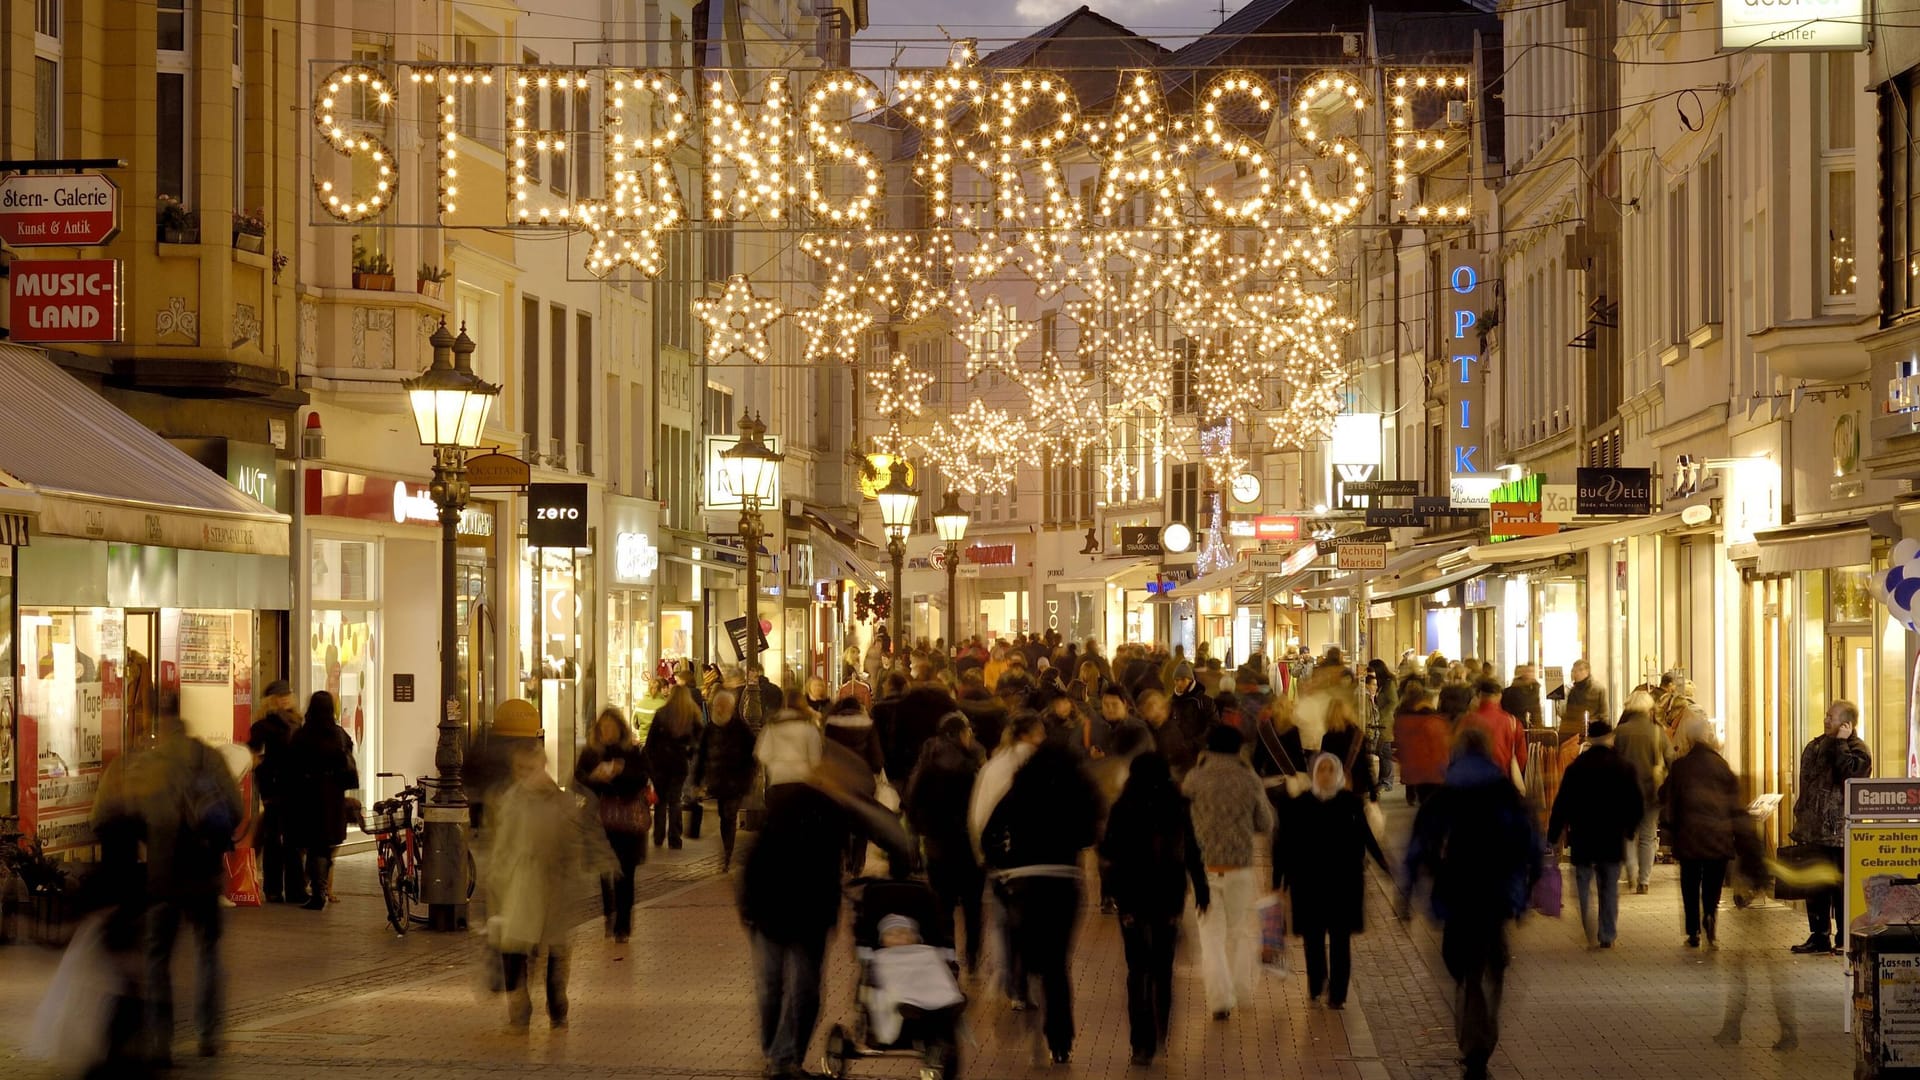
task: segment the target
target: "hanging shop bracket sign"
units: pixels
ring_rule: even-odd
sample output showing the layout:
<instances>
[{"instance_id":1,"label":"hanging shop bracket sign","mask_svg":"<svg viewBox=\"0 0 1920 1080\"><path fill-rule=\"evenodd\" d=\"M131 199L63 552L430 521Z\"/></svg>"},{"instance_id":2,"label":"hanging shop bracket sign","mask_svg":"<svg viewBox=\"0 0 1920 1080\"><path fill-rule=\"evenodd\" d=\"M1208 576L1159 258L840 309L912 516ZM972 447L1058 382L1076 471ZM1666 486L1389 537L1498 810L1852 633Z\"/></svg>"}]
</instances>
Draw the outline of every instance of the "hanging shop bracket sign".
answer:
<instances>
[{"instance_id":1,"label":"hanging shop bracket sign","mask_svg":"<svg viewBox=\"0 0 1920 1080\"><path fill-rule=\"evenodd\" d=\"M1583 515L1626 516L1649 516L1652 512L1652 489L1651 470L1646 468L1593 468L1581 467L1576 472L1576 512Z\"/></svg>"},{"instance_id":2,"label":"hanging shop bracket sign","mask_svg":"<svg viewBox=\"0 0 1920 1080\"><path fill-rule=\"evenodd\" d=\"M588 486L580 483L540 483L528 485L527 543L529 547L579 549L588 547Z\"/></svg>"},{"instance_id":3,"label":"hanging shop bracket sign","mask_svg":"<svg viewBox=\"0 0 1920 1080\"><path fill-rule=\"evenodd\" d=\"M468 458L464 464L469 488L479 490L522 490L531 482L530 464L512 455L501 453L487 453Z\"/></svg>"},{"instance_id":4,"label":"hanging shop bracket sign","mask_svg":"<svg viewBox=\"0 0 1920 1080\"><path fill-rule=\"evenodd\" d=\"M119 189L111 179L101 173L78 173L61 175L13 174L0 179L0 241L14 248L99 246L108 243L119 231Z\"/></svg>"},{"instance_id":5,"label":"hanging shop bracket sign","mask_svg":"<svg viewBox=\"0 0 1920 1080\"><path fill-rule=\"evenodd\" d=\"M1336 546L1335 553L1337 564L1341 570L1385 570L1387 545L1380 543L1341 543Z\"/></svg>"},{"instance_id":6,"label":"hanging shop bracket sign","mask_svg":"<svg viewBox=\"0 0 1920 1080\"><path fill-rule=\"evenodd\" d=\"M122 337L120 261L116 259L39 259L14 261L10 273L9 319L8 336L15 343L36 344L117 343Z\"/></svg>"}]
</instances>

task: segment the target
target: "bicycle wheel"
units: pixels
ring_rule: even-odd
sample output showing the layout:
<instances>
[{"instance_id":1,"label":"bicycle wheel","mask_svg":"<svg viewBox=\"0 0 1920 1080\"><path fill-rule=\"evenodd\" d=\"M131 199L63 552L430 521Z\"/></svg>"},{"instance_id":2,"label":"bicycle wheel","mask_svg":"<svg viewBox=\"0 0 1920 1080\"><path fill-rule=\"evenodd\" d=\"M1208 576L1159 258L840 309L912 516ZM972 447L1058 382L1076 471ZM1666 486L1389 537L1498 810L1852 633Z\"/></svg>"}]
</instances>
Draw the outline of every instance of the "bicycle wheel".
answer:
<instances>
[{"instance_id":1,"label":"bicycle wheel","mask_svg":"<svg viewBox=\"0 0 1920 1080\"><path fill-rule=\"evenodd\" d=\"M406 888L402 875L401 854L390 841L381 841L379 859L379 879L388 921L397 934L406 934L408 926Z\"/></svg>"}]
</instances>

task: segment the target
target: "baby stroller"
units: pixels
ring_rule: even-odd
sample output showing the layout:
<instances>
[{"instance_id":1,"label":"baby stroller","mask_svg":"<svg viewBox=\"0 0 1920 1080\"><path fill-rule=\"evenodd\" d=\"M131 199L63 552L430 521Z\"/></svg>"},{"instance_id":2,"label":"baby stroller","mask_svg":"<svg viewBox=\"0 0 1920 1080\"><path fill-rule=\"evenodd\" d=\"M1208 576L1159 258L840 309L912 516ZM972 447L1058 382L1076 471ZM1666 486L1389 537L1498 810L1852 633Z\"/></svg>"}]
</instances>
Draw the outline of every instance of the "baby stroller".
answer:
<instances>
[{"instance_id":1,"label":"baby stroller","mask_svg":"<svg viewBox=\"0 0 1920 1080\"><path fill-rule=\"evenodd\" d=\"M904 1004L897 1006L902 1020L896 1037L889 1041L877 1041L874 1032L890 1027L889 1018L876 1015L876 957L882 947L880 922L893 914L908 917L918 925L922 943L940 949L951 973L957 978L959 967L949 927L940 923L935 895L925 881L865 878L852 881L848 887L853 910L853 935L857 968L854 1018L851 1029L836 1022L828 1033L822 1071L834 1078L846 1077L850 1063L862 1057L912 1056L921 1058L920 1080L956 1080L958 1069L957 1027L965 998L951 1007L925 1010Z\"/></svg>"}]
</instances>

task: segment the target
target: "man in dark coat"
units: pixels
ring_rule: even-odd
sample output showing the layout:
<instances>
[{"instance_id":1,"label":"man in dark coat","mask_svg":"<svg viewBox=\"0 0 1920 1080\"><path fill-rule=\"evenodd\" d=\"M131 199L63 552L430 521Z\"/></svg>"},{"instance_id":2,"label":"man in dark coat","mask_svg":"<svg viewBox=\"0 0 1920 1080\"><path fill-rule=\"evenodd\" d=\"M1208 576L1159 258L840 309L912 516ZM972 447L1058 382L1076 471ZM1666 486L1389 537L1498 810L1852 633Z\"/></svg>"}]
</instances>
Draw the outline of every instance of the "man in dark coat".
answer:
<instances>
[{"instance_id":1,"label":"man in dark coat","mask_svg":"<svg viewBox=\"0 0 1920 1080\"><path fill-rule=\"evenodd\" d=\"M923 749L934 737L943 719L957 710L953 699L939 683L927 682L908 688L890 712L890 722L880 728L887 776L896 787L904 785L921 759ZM880 717L876 714L875 723L880 725Z\"/></svg>"},{"instance_id":2,"label":"man in dark coat","mask_svg":"<svg viewBox=\"0 0 1920 1080\"><path fill-rule=\"evenodd\" d=\"M1430 903L1435 917L1443 923L1442 958L1458 989L1457 1036L1464 1065L1463 1080L1484 1080L1498 1037L1498 1016L1508 958L1507 925L1525 913L1533 885L1540 876L1540 844L1533 820L1505 768L1492 762L1489 737L1477 728L1462 729L1457 750L1441 789L1421 801L1406 856L1408 882L1429 874L1433 880Z\"/></svg>"},{"instance_id":3,"label":"man in dark coat","mask_svg":"<svg viewBox=\"0 0 1920 1080\"><path fill-rule=\"evenodd\" d=\"M1815 847L1823 860L1838 874L1846 836L1844 801L1845 780L1872 775L1872 760L1867 746L1854 734L1859 712L1853 703L1836 699L1826 711L1823 733L1810 741L1802 751L1791 838L1798 843ZM1791 948L1796 953L1842 952L1846 925L1842 888L1837 884L1819 890L1806 901L1810 933L1807 941Z\"/></svg>"},{"instance_id":4,"label":"man in dark coat","mask_svg":"<svg viewBox=\"0 0 1920 1080\"><path fill-rule=\"evenodd\" d=\"M1512 683L1503 691L1500 701L1500 708L1529 728L1538 728L1544 724L1540 685L1534 675L1531 663L1516 666Z\"/></svg>"},{"instance_id":5,"label":"man in dark coat","mask_svg":"<svg viewBox=\"0 0 1920 1080\"><path fill-rule=\"evenodd\" d=\"M1575 871L1581 920L1590 947L1611 948L1617 936L1619 886L1627 839L1638 828L1645 804L1634 767L1613 748L1613 728L1603 719L1592 719L1587 728L1588 747L1566 768L1550 813L1548 843L1557 845L1563 832L1567 835ZM1596 874L1599 878L1597 927L1588 909Z\"/></svg>"},{"instance_id":6,"label":"man in dark coat","mask_svg":"<svg viewBox=\"0 0 1920 1080\"><path fill-rule=\"evenodd\" d=\"M345 839L347 824L345 793L360 787L352 739L338 724L332 695L322 690L312 695L304 722L289 740L286 830L290 844L302 850L308 886L308 899L303 907L312 911L325 908L335 849Z\"/></svg>"},{"instance_id":7,"label":"man in dark coat","mask_svg":"<svg viewBox=\"0 0 1920 1080\"><path fill-rule=\"evenodd\" d=\"M968 815L973 785L984 756L974 742L966 714L952 709L941 719L937 736L926 743L919 760L905 783L903 806L908 823L922 843L929 884L938 899L941 917L951 932L955 908L961 912L965 929L964 958L967 971L977 970L982 938L982 893L986 879L972 849L968 825Z\"/></svg>"},{"instance_id":8,"label":"man in dark coat","mask_svg":"<svg viewBox=\"0 0 1920 1080\"><path fill-rule=\"evenodd\" d=\"M1203 687L1196 681L1194 669L1190 664L1183 662L1176 665L1173 672L1173 691L1170 703L1173 719L1191 745L1198 746L1204 744L1206 733L1218 719L1218 713L1214 703L1207 695Z\"/></svg>"},{"instance_id":9,"label":"man in dark coat","mask_svg":"<svg viewBox=\"0 0 1920 1080\"><path fill-rule=\"evenodd\" d=\"M285 679L270 682L262 698L262 712L249 728L248 746L254 755L254 789L262 807L254 835L254 846L261 852L264 901L271 903L290 902L303 905L307 899L302 868L297 853L290 855L284 829L287 745L302 721L294 706L294 694Z\"/></svg>"},{"instance_id":10,"label":"man in dark coat","mask_svg":"<svg viewBox=\"0 0 1920 1080\"><path fill-rule=\"evenodd\" d=\"M1043 1030L1054 1064L1068 1063L1075 1031L1069 967L1082 893L1079 866L1081 852L1094 843L1099 799L1068 747L1042 741L1015 776L1011 787L989 816L981 841L987 864L996 870L1005 890L1010 937L1025 976L1040 980L1043 997Z\"/></svg>"},{"instance_id":11,"label":"man in dark coat","mask_svg":"<svg viewBox=\"0 0 1920 1080\"><path fill-rule=\"evenodd\" d=\"M974 734L974 742L989 754L1000 746L1008 721L1009 711L1005 704L986 689L983 677L979 670L972 670L962 676L955 704L958 709L966 714Z\"/></svg>"}]
</instances>

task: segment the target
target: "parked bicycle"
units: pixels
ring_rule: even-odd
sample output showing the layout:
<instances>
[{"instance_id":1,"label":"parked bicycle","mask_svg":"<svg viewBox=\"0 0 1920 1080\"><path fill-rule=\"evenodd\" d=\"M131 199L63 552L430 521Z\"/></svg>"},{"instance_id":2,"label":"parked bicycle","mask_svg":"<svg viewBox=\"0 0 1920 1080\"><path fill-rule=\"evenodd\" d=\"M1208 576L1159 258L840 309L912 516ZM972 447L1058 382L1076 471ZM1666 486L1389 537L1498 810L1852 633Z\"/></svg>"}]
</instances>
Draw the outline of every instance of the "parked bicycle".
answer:
<instances>
[{"instance_id":1,"label":"parked bicycle","mask_svg":"<svg viewBox=\"0 0 1920 1080\"><path fill-rule=\"evenodd\" d=\"M403 787L394 798L375 802L362 819L361 829L376 840L376 870L390 926L404 936L412 923L424 923L428 920L427 906L423 897L424 879L422 859L421 810L433 781L423 777L418 785ZM471 899L478 875L471 850L466 853L467 898ZM401 774L378 773L379 778L405 780Z\"/></svg>"}]
</instances>

